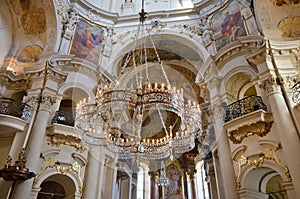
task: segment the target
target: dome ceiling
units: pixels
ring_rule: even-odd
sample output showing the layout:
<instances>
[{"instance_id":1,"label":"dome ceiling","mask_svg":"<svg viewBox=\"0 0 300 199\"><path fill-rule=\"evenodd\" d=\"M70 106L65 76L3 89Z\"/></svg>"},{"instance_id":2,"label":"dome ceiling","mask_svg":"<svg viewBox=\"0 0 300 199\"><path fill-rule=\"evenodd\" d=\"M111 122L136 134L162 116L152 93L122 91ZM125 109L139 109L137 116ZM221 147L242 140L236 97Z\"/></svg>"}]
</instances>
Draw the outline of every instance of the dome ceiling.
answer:
<instances>
[{"instance_id":1,"label":"dome ceiling","mask_svg":"<svg viewBox=\"0 0 300 199\"><path fill-rule=\"evenodd\" d=\"M105 0L88 0L81 2L84 3L88 6L95 9L100 9L106 11L106 12L117 13L121 15L127 15L131 14L136 13L140 10L142 6L141 5L142 1L124 0L109 1ZM180 9L193 8L196 1L190 0L145 0L144 2L146 11L149 12L162 11L162 10L166 11Z\"/></svg>"}]
</instances>

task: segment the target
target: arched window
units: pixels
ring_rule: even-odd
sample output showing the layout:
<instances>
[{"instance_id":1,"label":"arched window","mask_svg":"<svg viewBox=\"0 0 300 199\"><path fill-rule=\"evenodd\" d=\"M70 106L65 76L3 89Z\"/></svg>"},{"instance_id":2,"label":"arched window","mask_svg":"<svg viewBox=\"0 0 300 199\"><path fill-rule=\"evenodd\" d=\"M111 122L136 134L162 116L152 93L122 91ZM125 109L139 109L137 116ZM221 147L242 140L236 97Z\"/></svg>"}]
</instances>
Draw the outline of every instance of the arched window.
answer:
<instances>
[{"instance_id":1,"label":"arched window","mask_svg":"<svg viewBox=\"0 0 300 199\"><path fill-rule=\"evenodd\" d=\"M56 182L52 181L46 181L41 184L41 190L39 191L37 199L61 199L65 198L65 191L62 185Z\"/></svg>"},{"instance_id":2,"label":"arched window","mask_svg":"<svg viewBox=\"0 0 300 199\"><path fill-rule=\"evenodd\" d=\"M75 196L75 192L76 190L75 185L71 178L65 175L57 174L51 176L44 180L40 186L41 189L38 194L37 199L59 199L74 198Z\"/></svg>"}]
</instances>

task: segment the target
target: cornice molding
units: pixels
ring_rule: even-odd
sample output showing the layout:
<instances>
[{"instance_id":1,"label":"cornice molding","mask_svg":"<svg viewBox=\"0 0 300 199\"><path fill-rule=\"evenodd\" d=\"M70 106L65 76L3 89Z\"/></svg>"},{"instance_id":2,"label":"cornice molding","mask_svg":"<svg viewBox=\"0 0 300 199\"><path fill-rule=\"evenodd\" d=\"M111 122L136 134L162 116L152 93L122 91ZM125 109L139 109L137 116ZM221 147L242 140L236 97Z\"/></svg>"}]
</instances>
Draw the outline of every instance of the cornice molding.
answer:
<instances>
[{"instance_id":1,"label":"cornice molding","mask_svg":"<svg viewBox=\"0 0 300 199\"><path fill-rule=\"evenodd\" d=\"M49 59L49 64L63 73L68 73L68 71L80 72L86 74L94 76L94 78L98 80L100 73L107 78L108 81L113 82L117 79L113 76L104 69L104 67L91 63L79 58L77 58L72 55L68 55L56 54Z\"/></svg>"},{"instance_id":2,"label":"cornice molding","mask_svg":"<svg viewBox=\"0 0 300 199\"><path fill-rule=\"evenodd\" d=\"M230 60L238 56L247 55L252 54L250 53L255 53L260 50L265 48L265 44L264 37L260 36L248 36L244 37L238 38L238 40L226 46L219 51L217 53L213 58L214 59L217 66L219 68Z\"/></svg>"}]
</instances>

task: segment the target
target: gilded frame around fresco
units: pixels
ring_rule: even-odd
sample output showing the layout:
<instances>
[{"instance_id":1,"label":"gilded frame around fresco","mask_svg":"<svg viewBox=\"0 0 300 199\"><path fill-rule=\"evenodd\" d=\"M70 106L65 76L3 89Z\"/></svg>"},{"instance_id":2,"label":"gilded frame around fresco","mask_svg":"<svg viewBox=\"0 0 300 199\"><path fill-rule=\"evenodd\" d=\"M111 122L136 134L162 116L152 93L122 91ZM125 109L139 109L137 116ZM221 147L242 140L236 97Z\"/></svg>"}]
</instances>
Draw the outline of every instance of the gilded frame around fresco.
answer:
<instances>
[{"instance_id":1,"label":"gilded frame around fresco","mask_svg":"<svg viewBox=\"0 0 300 199\"><path fill-rule=\"evenodd\" d=\"M102 48L104 39L107 33L107 29L103 26L93 23L89 20L81 16L79 16L78 22L77 22L73 32L73 36L68 50L68 54L74 54L74 57L80 58L93 63L94 64L99 65L101 60Z\"/></svg>"}]
</instances>

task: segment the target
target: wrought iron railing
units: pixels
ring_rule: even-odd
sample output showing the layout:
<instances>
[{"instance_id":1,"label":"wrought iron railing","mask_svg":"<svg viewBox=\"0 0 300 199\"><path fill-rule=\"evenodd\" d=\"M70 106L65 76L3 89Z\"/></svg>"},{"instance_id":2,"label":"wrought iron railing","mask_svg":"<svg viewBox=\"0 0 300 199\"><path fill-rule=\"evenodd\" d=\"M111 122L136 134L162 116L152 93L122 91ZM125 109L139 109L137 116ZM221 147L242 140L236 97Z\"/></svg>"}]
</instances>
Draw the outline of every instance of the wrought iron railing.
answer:
<instances>
[{"instance_id":1,"label":"wrought iron railing","mask_svg":"<svg viewBox=\"0 0 300 199\"><path fill-rule=\"evenodd\" d=\"M263 102L260 96L252 95L251 96L244 98L235 102L231 104L226 107L226 111L224 119L225 122L227 122L231 120L250 113L260 109L267 111L267 107L266 106Z\"/></svg>"},{"instance_id":2,"label":"wrought iron railing","mask_svg":"<svg viewBox=\"0 0 300 199\"><path fill-rule=\"evenodd\" d=\"M8 115L20 118L21 119L28 122L29 121L31 117L33 112L33 108L30 106L26 104L21 101L16 100L8 98L0 98L0 114Z\"/></svg>"},{"instance_id":3,"label":"wrought iron railing","mask_svg":"<svg viewBox=\"0 0 300 199\"><path fill-rule=\"evenodd\" d=\"M52 123L56 123L70 126L74 126L74 118L72 110L58 110L60 111L56 111L55 115L52 120Z\"/></svg>"},{"instance_id":4,"label":"wrought iron railing","mask_svg":"<svg viewBox=\"0 0 300 199\"><path fill-rule=\"evenodd\" d=\"M292 99L294 103L299 103L300 101L300 82L296 83L292 88L292 92L293 94Z\"/></svg>"}]
</instances>

